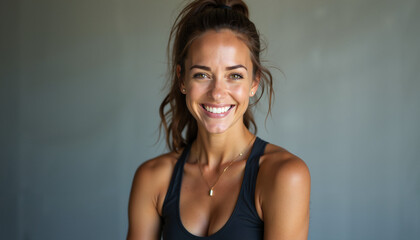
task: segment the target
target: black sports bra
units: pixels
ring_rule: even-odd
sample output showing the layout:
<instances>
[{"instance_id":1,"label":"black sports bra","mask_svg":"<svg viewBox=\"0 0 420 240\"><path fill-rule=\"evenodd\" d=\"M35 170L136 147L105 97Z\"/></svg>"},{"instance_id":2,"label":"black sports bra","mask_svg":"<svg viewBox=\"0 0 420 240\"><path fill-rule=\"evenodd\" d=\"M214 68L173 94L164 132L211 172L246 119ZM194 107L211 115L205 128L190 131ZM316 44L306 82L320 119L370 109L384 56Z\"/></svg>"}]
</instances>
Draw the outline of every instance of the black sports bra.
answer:
<instances>
[{"instance_id":1,"label":"black sports bra","mask_svg":"<svg viewBox=\"0 0 420 240\"><path fill-rule=\"evenodd\" d=\"M257 137L254 143L249 157L246 163L244 175L239 195L232 214L223 227L215 233L209 236L203 237L196 236L190 233L183 225L180 218L179 201L184 166L189 154L190 146L186 147L175 165L170 184L163 205L162 215L163 227L162 232L163 236L163 240L182 240L186 239L197 240L201 239L214 240L233 240L237 239L246 240L263 240L264 223L259 217L255 207L255 188L257 176L259 168L259 160L264 151L267 142L264 141Z\"/></svg>"}]
</instances>

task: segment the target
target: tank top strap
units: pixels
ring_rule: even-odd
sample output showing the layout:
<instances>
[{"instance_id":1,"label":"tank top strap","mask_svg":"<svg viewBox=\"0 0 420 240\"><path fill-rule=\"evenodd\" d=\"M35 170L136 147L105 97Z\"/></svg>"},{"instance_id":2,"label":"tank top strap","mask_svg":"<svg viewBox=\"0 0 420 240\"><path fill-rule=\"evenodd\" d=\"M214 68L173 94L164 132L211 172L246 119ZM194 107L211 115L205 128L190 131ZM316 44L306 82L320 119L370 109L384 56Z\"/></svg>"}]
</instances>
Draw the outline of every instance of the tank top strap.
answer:
<instances>
[{"instance_id":1,"label":"tank top strap","mask_svg":"<svg viewBox=\"0 0 420 240\"><path fill-rule=\"evenodd\" d=\"M166 206L170 206L171 204L172 203L177 201L177 197L180 192L181 185L184 166L186 161L188 158L190 152L191 144L188 144L184 149L181 155L177 161L174 167L169 187L164 200L162 212L164 214L166 210Z\"/></svg>"},{"instance_id":2,"label":"tank top strap","mask_svg":"<svg viewBox=\"0 0 420 240\"><path fill-rule=\"evenodd\" d=\"M254 219L260 219L255 207L255 194L256 182L259 169L259 162L260 158L264 153L267 142L263 140L258 137L256 138L245 168L243 183L243 192L241 198L249 212L253 215Z\"/></svg>"}]
</instances>

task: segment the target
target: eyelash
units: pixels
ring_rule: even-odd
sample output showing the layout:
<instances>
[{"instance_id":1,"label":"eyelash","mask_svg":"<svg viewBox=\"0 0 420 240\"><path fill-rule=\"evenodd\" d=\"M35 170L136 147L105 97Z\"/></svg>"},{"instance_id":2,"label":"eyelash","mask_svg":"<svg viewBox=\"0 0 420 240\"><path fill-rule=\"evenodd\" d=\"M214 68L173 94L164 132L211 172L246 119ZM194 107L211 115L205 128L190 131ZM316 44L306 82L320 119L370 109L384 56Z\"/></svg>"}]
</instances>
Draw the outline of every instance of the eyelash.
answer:
<instances>
[{"instance_id":1,"label":"eyelash","mask_svg":"<svg viewBox=\"0 0 420 240\"><path fill-rule=\"evenodd\" d=\"M203 79L207 77L208 78L209 78L211 77L207 75L209 74L201 73L197 73L193 75L193 78ZM230 74L229 78L236 80L243 79L243 76L242 75L237 73Z\"/></svg>"},{"instance_id":2,"label":"eyelash","mask_svg":"<svg viewBox=\"0 0 420 240\"><path fill-rule=\"evenodd\" d=\"M243 79L243 76L242 75L237 73L234 73L229 76L236 80Z\"/></svg>"},{"instance_id":3,"label":"eyelash","mask_svg":"<svg viewBox=\"0 0 420 240\"><path fill-rule=\"evenodd\" d=\"M209 78L208 74L202 73L197 73L193 75L193 78L202 79L203 79L207 77Z\"/></svg>"}]
</instances>

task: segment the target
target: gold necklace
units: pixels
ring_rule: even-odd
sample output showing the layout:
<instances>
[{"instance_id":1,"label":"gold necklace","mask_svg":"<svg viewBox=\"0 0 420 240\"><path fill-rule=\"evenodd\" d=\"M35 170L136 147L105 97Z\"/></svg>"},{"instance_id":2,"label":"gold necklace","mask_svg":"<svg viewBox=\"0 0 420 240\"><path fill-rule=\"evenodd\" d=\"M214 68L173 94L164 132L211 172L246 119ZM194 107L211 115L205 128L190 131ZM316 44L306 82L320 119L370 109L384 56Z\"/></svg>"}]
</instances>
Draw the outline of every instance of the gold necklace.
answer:
<instances>
[{"instance_id":1,"label":"gold necklace","mask_svg":"<svg viewBox=\"0 0 420 240\"><path fill-rule=\"evenodd\" d=\"M243 152L240 152L238 156L234 158L229 162L228 166L224 168L222 172L217 178L215 182L212 186L210 186L204 177L203 171L198 161L198 157L197 160L198 168L199 168L201 175L203 179L206 183L208 185L209 191L209 195L211 198L214 194L214 188L218 182L220 178L228 169L233 163L234 161L239 159L244 155ZM245 150L247 150L255 137L252 137L251 140L247 146ZM250 149L246 152L248 153Z\"/></svg>"}]
</instances>

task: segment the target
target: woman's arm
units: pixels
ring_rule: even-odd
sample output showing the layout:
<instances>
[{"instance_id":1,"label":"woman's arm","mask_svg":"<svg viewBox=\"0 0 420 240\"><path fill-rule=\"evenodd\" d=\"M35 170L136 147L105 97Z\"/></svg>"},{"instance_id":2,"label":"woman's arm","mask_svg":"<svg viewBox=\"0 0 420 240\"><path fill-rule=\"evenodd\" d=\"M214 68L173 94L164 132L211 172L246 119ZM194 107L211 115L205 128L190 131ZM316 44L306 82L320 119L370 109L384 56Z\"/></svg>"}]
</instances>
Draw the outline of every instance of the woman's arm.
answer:
<instances>
[{"instance_id":1,"label":"woman's arm","mask_svg":"<svg viewBox=\"0 0 420 240\"><path fill-rule=\"evenodd\" d=\"M287 159L280 161L269 161L264 167L264 177L262 178L261 207L263 213L264 229L264 239L269 240L307 240L309 223L310 180L310 173L305 163L294 155Z\"/></svg>"},{"instance_id":2,"label":"woman's arm","mask_svg":"<svg viewBox=\"0 0 420 240\"><path fill-rule=\"evenodd\" d=\"M127 236L127 240L135 240L139 239L144 240L160 240L161 230L160 210L163 204L163 199L168 186L173 167L170 161L165 161L162 157L146 162L140 166L136 172L132 185L129 203L129 227Z\"/></svg>"}]
</instances>

